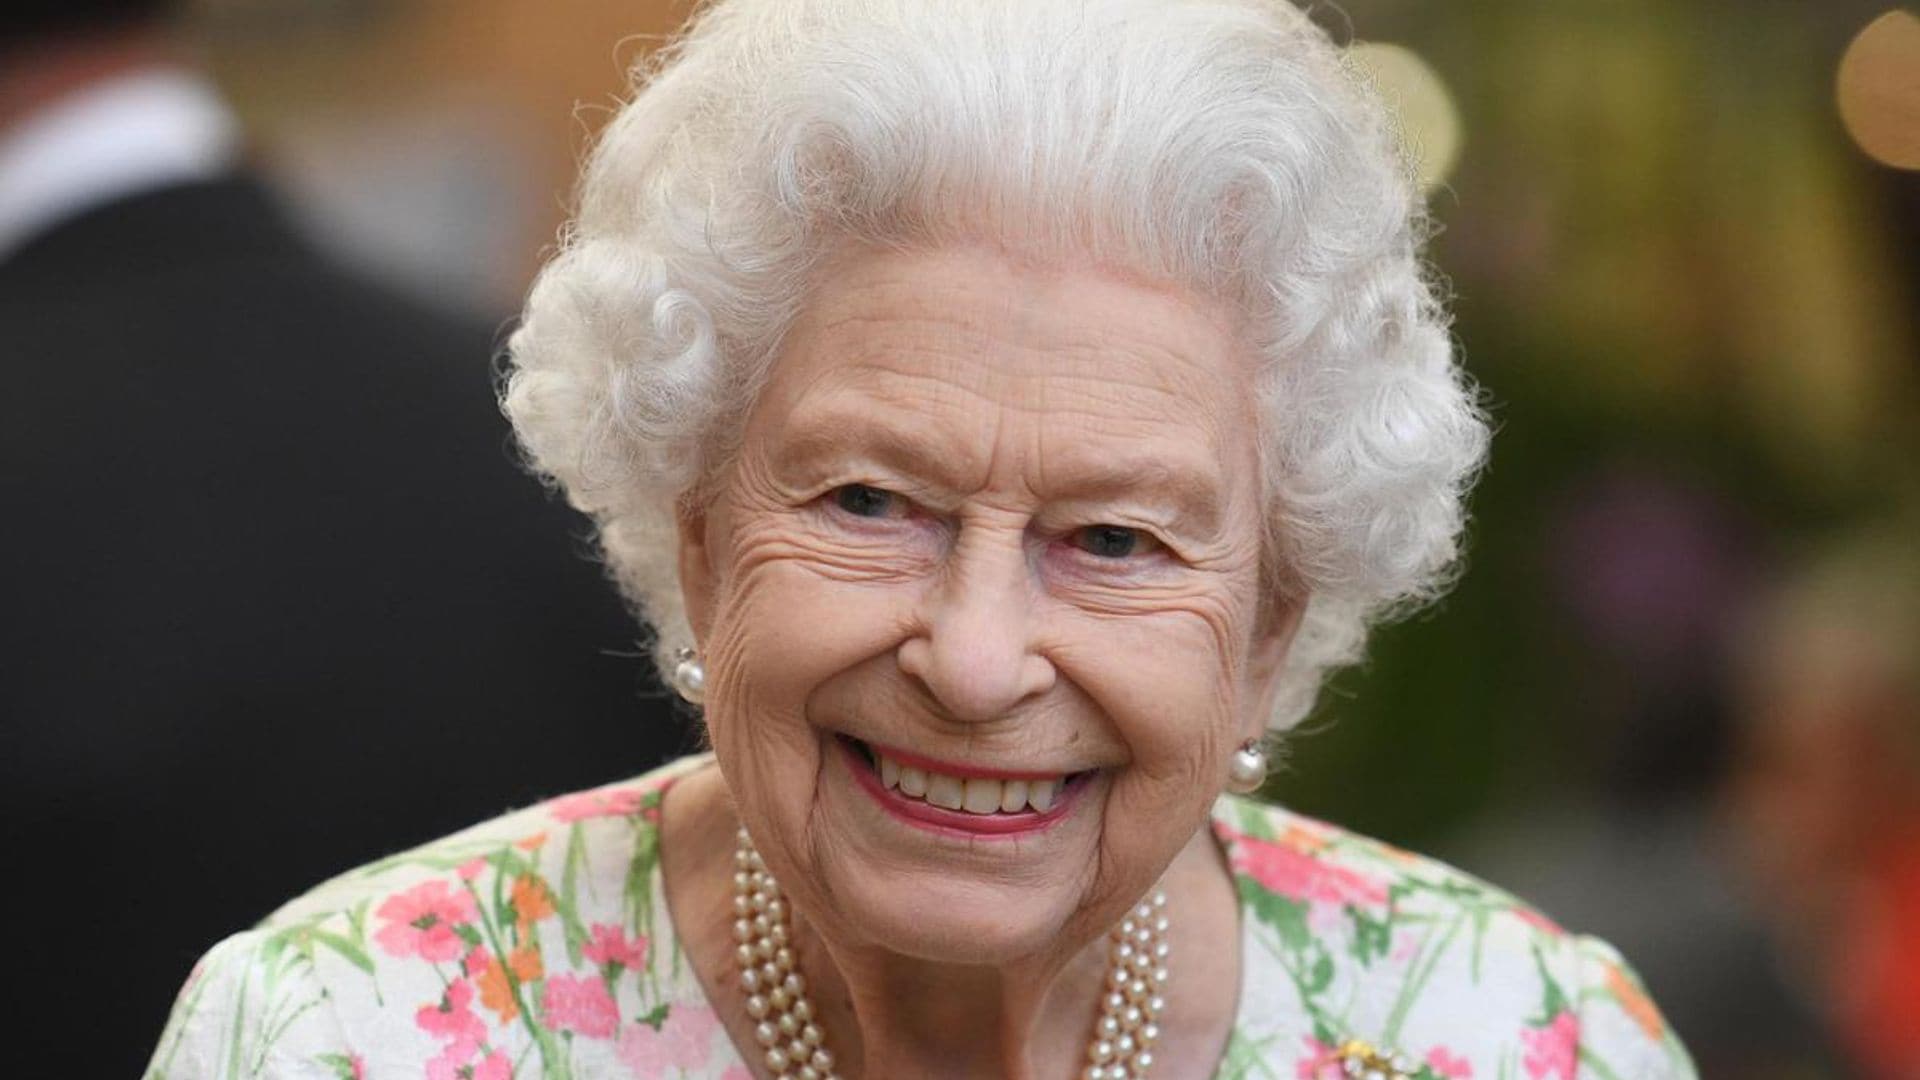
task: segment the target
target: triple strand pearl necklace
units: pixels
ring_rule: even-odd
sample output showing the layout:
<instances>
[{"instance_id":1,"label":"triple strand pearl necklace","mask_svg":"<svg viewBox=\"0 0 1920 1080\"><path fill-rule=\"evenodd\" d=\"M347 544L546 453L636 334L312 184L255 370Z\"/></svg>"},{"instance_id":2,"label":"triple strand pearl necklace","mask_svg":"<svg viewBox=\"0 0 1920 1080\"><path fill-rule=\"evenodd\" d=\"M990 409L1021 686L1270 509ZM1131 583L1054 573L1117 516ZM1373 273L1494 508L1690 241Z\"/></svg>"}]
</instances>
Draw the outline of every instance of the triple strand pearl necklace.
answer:
<instances>
[{"instance_id":1,"label":"triple strand pearl necklace","mask_svg":"<svg viewBox=\"0 0 1920 1080\"><path fill-rule=\"evenodd\" d=\"M833 1056L807 993L807 982L799 968L789 921L790 907L744 827L738 831L733 891L734 935L742 989L765 1066L777 1080L838 1080ZM1099 1016L1089 1043L1082 1080L1145 1080L1154 1063L1153 1047L1161 1037L1158 1021L1166 1009L1165 991L1169 978L1167 897L1158 889L1131 911L1110 934L1108 968Z\"/></svg>"}]
</instances>

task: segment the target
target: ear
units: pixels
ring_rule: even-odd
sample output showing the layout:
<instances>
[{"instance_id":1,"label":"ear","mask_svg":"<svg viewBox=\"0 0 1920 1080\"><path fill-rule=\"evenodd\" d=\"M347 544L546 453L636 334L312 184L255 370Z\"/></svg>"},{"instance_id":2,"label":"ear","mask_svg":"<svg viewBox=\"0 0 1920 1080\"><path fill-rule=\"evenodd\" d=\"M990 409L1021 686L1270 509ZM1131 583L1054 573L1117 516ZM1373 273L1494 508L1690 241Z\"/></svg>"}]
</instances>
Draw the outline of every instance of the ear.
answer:
<instances>
[{"instance_id":1,"label":"ear","mask_svg":"<svg viewBox=\"0 0 1920 1080\"><path fill-rule=\"evenodd\" d=\"M1249 653L1247 675L1248 699L1253 706L1245 720L1246 728L1240 733L1243 740L1263 738L1267 732L1287 658L1307 608L1308 598L1303 595L1298 597L1290 596L1272 601L1260 618Z\"/></svg>"},{"instance_id":2,"label":"ear","mask_svg":"<svg viewBox=\"0 0 1920 1080\"><path fill-rule=\"evenodd\" d=\"M707 508L691 497L683 497L676 505L678 532L678 573L685 613L694 635L696 650L706 639L711 621L716 584L709 535L710 520Z\"/></svg>"}]
</instances>

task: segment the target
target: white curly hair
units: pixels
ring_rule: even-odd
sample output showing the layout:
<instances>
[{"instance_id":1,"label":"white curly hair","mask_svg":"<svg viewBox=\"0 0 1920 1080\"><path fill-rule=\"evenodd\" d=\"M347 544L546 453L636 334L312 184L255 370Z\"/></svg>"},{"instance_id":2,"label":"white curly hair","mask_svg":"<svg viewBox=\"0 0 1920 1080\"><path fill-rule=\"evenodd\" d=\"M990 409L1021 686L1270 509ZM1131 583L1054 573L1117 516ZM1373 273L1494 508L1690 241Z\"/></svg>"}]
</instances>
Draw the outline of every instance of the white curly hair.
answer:
<instances>
[{"instance_id":1,"label":"white curly hair","mask_svg":"<svg viewBox=\"0 0 1920 1080\"><path fill-rule=\"evenodd\" d=\"M584 170L575 218L533 287L511 342L504 403L531 463L594 520L615 578L653 628L660 664L692 641L677 580L677 501L706 498L820 265L841 244L913 249L987 239L1036 256L1093 258L1238 304L1255 352L1264 480L1270 496L1264 588L1306 604L1269 724L1280 732L1308 713L1326 672L1358 659L1370 624L1421 604L1445 588L1459 552L1466 492L1484 456L1488 429L1453 352L1445 314L1419 256L1428 229L1416 180L1382 101L1333 42L1286 0L718 0L636 71L634 95L605 128Z\"/></svg>"}]
</instances>

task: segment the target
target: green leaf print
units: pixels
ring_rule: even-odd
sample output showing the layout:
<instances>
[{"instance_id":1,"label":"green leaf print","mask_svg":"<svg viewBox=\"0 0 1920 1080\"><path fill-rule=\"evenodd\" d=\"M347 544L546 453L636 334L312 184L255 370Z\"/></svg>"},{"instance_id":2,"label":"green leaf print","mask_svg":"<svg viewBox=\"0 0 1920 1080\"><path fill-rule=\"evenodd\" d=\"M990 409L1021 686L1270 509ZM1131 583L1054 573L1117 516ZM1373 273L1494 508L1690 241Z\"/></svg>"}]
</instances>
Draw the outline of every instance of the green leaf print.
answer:
<instances>
[{"instance_id":1,"label":"green leaf print","mask_svg":"<svg viewBox=\"0 0 1920 1080\"><path fill-rule=\"evenodd\" d=\"M354 1061L350 1056L343 1054L328 1053L319 1055L316 1060L331 1069L336 1080L356 1080L356 1074Z\"/></svg>"},{"instance_id":2,"label":"green leaf print","mask_svg":"<svg viewBox=\"0 0 1920 1080\"><path fill-rule=\"evenodd\" d=\"M1249 801L1240 801L1236 807L1240 821L1240 831L1248 836L1265 841L1273 841L1274 835L1268 813L1256 803Z\"/></svg>"},{"instance_id":3,"label":"green leaf print","mask_svg":"<svg viewBox=\"0 0 1920 1080\"><path fill-rule=\"evenodd\" d=\"M1597 1080L1621 1080L1617 1073L1604 1061L1595 1055L1587 1047L1581 1047L1578 1052L1578 1057L1583 1070L1594 1074Z\"/></svg>"},{"instance_id":4,"label":"green leaf print","mask_svg":"<svg viewBox=\"0 0 1920 1080\"><path fill-rule=\"evenodd\" d=\"M1548 969L1543 954L1536 944L1531 950L1542 982L1542 1013L1539 1019L1533 1022L1535 1027L1543 1027L1552 1023L1554 1017L1570 1009L1569 999Z\"/></svg>"},{"instance_id":5,"label":"green leaf print","mask_svg":"<svg viewBox=\"0 0 1920 1080\"><path fill-rule=\"evenodd\" d=\"M578 909L574 898L563 893L556 895L549 888L549 894L553 899L555 911L559 918L569 959L577 966L580 962L583 947L589 939L589 934L578 913Z\"/></svg>"},{"instance_id":6,"label":"green leaf print","mask_svg":"<svg viewBox=\"0 0 1920 1080\"><path fill-rule=\"evenodd\" d=\"M1312 939L1306 920L1307 904L1267 891L1254 881L1239 878L1237 885L1245 908L1251 911L1257 919L1275 930L1284 946L1290 951L1297 952L1304 950Z\"/></svg>"},{"instance_id":7,"label":"green leaf print","mask_svg":"<svg viewBox=\"0 0 1920 1080\"><path fill-rule=\"evenodd\" d=\"M1413 965L1402 985L1387 1020L1382 1036L1385 1041L1392 1042L1396 1041L1410 1011L1429 981L1434 975L1442 958L1467 921L1467 915L1458 914L1446 924L1444 932L1437 930L1430 932L1419 948Z\"/></svg>"},{"instance_id":8,"label":"green leaf print","mask_svg":"<svg viewBox=\"0 0 1920 1080\"><path fill-rule=\"evenodd\" d=\"M634 850L628 865L623 890L623 904L628 921L635 926L645 926L651 924L652 884L659 855L658 826L637 817L634 821ZM653 792L649 795L657 801L659 792Z\"/></svg>"},{"instance_id":9,"label":"green leaf print","mask_svg":"<svg viewBox=\"0 0 1920 1080\"><path fill-rule=\"evenodd\" d=\"M1390 949L1392 937L1392 921L1391 908L1386 918L1375 918L1360 908L1349 906L1345 910L1355 926L1349 946L1350 952L1363 967L1370 966L1373 960L1386 957Z\"/></svg>"},{"instance_id":10,"label":"green leaf print","mask_svg":"<svg viewBox=\"0 0 1920 1080\"><path fill-rule=\"evenodd\" d=\"M1324 992L1333 982L1335 971L1331 958L1321 950L1301 984L1302 993L1308 996L1316 996Z\"/></svg>"},{"instance_id":11,"label":"green leaf print","mask_svg":"<svg viewBox=\"0 0 1920 1080\"><path fill-rule=\"evenodd\" d=\"M584 832L581 823L575 822L570 828L563 863L558 904L561 910L578 912L579 874L586 861ZM582 962L583 938L574 934L571 922L563 922L566 950L570 963L577 968Z\"/></svg>"},{"instance_id":12,"label":"green leaf print","mask_svg":"<svg viewBox=\"0 0 1920 1080\"><path fill-rule=\"evenodd\" d=\"M309 932L312 940L330 949L353 965L369 975L373 975L375 971L374 961L361 945L347 937L315 926Z\"/></svg>"},{"instance_id":13,"label":"green leaf print","mask_svg":"<svg viewBox=\"0 0 1920 1080\"><path fill-rule=\"evenodd\" d=\"M1271 1039L1253 1040L1236 1027L1230 1033L1228 1047L1220 1067L1215 1076L1215 1080L1252 1080L1256 1078L1275 1078L1277 1074L1267 1065L1267 1047Z\"/></svg>"}]
</instances>

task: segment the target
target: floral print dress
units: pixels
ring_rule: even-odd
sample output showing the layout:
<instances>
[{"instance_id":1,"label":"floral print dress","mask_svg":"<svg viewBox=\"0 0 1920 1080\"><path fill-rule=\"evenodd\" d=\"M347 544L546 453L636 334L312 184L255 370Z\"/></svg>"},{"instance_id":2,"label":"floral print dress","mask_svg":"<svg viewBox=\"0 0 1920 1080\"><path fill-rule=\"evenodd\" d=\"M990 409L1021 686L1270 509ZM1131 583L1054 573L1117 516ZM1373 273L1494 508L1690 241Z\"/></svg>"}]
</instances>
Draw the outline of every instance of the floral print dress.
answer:
<instances>
[{"instance_id":1,"label":"floral print dress","mask_svg":"<svg viewBox=\"0 0 1920 1080\"><path fill-rule=\"evenodd\" d=\"M342 875L211 950L187 978L146 1073L148 1080L237 1080L245 1077L464 1080L639 1078L747 1080L752 1076L706 999L670 924L660 869L659 804L672 781L711 762L695 756L635 780L558 798ZM1340 1048L1355 1039L1404 1055L1419 1080L1663 1080L1694 1075L1684 1051L1619 955L1598 940L1565 933L1530 908L1450 868L1258 802L1229 796L1217 803L1211 824L1235 875L1242 911L1243 982L1233 1031L1218 1078L1345 1079Z\"/></svg>"}]
</instances>

